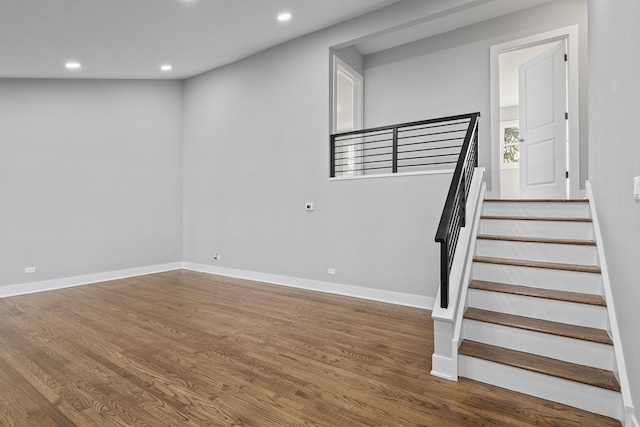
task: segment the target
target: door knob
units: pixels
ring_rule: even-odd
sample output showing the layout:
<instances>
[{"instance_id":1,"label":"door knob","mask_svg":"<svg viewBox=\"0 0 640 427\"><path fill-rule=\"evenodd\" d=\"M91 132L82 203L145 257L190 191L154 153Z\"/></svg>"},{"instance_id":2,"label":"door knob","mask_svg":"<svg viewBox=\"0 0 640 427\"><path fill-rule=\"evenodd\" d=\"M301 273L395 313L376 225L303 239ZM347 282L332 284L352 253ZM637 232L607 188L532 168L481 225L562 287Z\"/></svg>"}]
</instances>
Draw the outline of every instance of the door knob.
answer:
<instances>
[{"instance_id":1,"label":"door knob","mask_svg":"<svg viewBox=\"0 0 640 427\"><path fill-rule=\"evenodd\" d=\"M524 138L518 138L518 140L521 144L522 143L524 142Z\"/></svg>"}]
</instances>

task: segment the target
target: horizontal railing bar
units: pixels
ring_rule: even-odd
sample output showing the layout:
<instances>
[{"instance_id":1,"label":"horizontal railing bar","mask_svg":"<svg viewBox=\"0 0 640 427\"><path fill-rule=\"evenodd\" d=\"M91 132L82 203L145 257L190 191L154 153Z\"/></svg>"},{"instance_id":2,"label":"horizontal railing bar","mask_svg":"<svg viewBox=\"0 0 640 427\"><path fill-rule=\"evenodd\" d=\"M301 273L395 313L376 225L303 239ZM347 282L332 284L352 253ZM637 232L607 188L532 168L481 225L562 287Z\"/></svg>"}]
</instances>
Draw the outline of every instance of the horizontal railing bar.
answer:
<instances>
[{"instance_id":1,"label":"horizontal railing bar","mask_svg":"<svg viewBox=\"0 0 640 427\"><path fill-rule=\"evenodd\" d=\"M427 156L405 157L398 157L398 161L405 160L440 157L453 156L457 156L460 154L456 152L456 153L435 154ZM370 154L365 154L357 156L349 157L341 157L335 158L336 161L341 160L353 160L363 158L381 156L387 156L392 154L387 152L388 153ZM399 155L405 153L418 152L430 150L434 149L425 149L423 150L414 150L408 151L398 152Z\"/></svg>"},{"instance_id":2,"label":"horizontal railing bar","mask_svg":"<svg viewBox=\"0 0 640 427\"><path fill-rule=\"evenodd\" d=\"M393 134L392 129L382 132L369 134L365 134L363 130L362 133L357 133L352 135L342 136L338 136L336 135L335 139L339 142L352 140L364 138L368 138ZM430 136L442 134L462 132L466 132L466 129L458 129L449 131L428 133L416 135L403 136L399 136L398 139L402 139L415 138L423 136ZM436 128L434 127L452 126L461 124L465 124L467 122L459 122L455 124L440 125L428 127L424 127L409 129L399 129L398 132L414 132L427 129ZM381 141L385 141L388 139L383 139Z\"/></svg>"},{"instance_id":3,"label":"horizontal railing bar","mask_svg":"<svg viewBox=\"0 0 640 427\"><path fill-rule=\"evenodd\" d=\"M391 139L377 139L379 140L367 141L362 140L364 141L355 142L347 144L342 144L342 143L337 146L337 148L341 148L345 147L361 145L368 144L384 142L390 142L393 140Z\"/></svg>"},{"instance_id":4,"label":"horizontal railing bar","mask_svg":"<svg viewBox=\"0 0 640 427\"><path fill-rule=\"evenodd\" d=\"M463 141L465 137L458 137L456 138L447 138L435 140L427 141L423 141L408 143L399 144L399 147L409 146L414 145L429 144L441 142L458 141ZM385 140L367 141L351 143L352 144L341 144L335 148L342 148L362 145L381 142L391 142L390 138ZM386 148L391 146L389 145L384 145L380 147L374 147L370 149L382 148ZM345 151L337 151L336 154L340 154Z\"/></svg>"},{"instance_id":5,"label":"horizontal railing bar","mask_svg":"<svg viewBox=\"0 0 640 427\"><path fill-rule=\"evenodd\" d=\"M464 119L470 119L475 113L473 114L467 114L433 119L410 122L395 125L391 126L384 126L362 130L352 131L334 134L333 136L337 138L343 136L359 134L366 133L375 132L397 128L403 128L407 127L424 125L436 123L441 123L454 121L458 121Z\"/></svg>"},{"instance_id":6,"label":"horizontal railing bar","mask_svg":"<svg viewBox=\"0 0 640 427\"><path fill-rule=\"evenodd\" d=\"M386 160L375 160L363 162L358 162L359 165L371 164L374 163L391 162L393 160L389 159L384 159Z\"/></svg>"},{"instance_id":7,"label":"horizontal railing bar","mask_svg":"<svg viewBox=\"0 0 640 427\"><path fill-rule=\"evenodd\" d=\"M386 155L388 156L392 154L390 153L380 153L378 154L366 154L358 156L348 157L344 157L336 158L336 160L347 160L363 158L368 157L382 156Z\"/></svg>"},{"instance_id":8,"label":"horizontal railing bar","mask_svg":"<svg viewBox=\"0 0 640 427\"><path fill-rule=\"evenodd\" d=\"M459 148L462 146L458 145L449 145L451 146L438 147L430 148L426 148L410 150L398 151L398 154L414 152L428 151L439 150L450 149L455 148ZM458 153L455 154L459 154L459 151Z\"/></svg>"},{"instance_id":9,"label":"horizontal railing bar","mask_svg":"<svg viewBox=\"0 0 640 427\"><path fill-rule=\"evenodd\" d=\"M398 165L398 168L414 167L425 166L435 165L448 164L454 164L457 162L455 161L447 161L445 162L435 162L425 163L413 165Z\"/></svg>"},{"instance_id":10,"label":"horizontal railing bar","mask_svg":"<svg viewBox=\"0 0 640 427\"><path fill-rule=\"evenodd\" d=\"M406 150L398 151L398 154L427 151L443 150L452 149L457 149L461 147L461 145L447 145L449 146L427 148L423 148L411 150ZM388 149L392 147L385 146L383 147L378 147L358 149L353 150L353 153L363 153L375 150ZM357 158L365 156L370 156L389 155L393 152L385 152L383 153L365 154L362 156L358 155L353 157L349 156L348 158ZM346 153L350 153L350 151L338 151L335 155L341 155ZM402 147L408 146L419 145L417 144L406 144ZM336 158L336 160L343 159L346 157L342 157L340 158Z\"/></svg>"},{"instance_id":11,"label":"horizontal railing bar","mask_svg":"<svg viewBox=\"0 0 640 427\"><path fill-rule=\"evenodd\" d=\"M399 142L401 140L414 138L430 136L438 135L455 133L466 132L466 128L461 130L457 130L441 132L428 133L416 135L399 136L398 138ZM460 138L462 139L465 137L463 136Z\"/></svg>"},{"instance_id":12,"label":"horizontal railing bar","mask_svg":"<svg viewBox=\"0 0 640 427\"><path fill-rule=\"evenodd\" d=\"M338 151L337 150L336 155L339 155L352 152L354 153L367 152L375 150L381 150L383 149L392 150L392 147L387 145L388 146L374 147L370 147L356 148L352 151L348 150ZM392 155L392 151L388 153ZM378 155L376 154L370 154L373 155Z\"/></svg>"},{"instance_id":13,"label":"horizontal railing bar","mask_svg":"<svg viewBox=\"0 0 640 427\"><path fill-rule=\"evenodd\" d=\"M458 156L458 152L453 154L443 154L428 156L407 157L403 158L398 157L398 161L414 160L419 159L432 158L447 157L454 156Z\"/></svg>"},{"instance_id":14,"label":"horizontal railing bar","mask_svg":"<svg viewBox=\"0 0 640 427\"><path fill-rule=\"evenodd\" d=\"M381 167L361 168L358 169L358 171L370 171L374 170L387 169L391 170L393 168L390 166L383 166ZM345 172L343 171L338 171L341 172Z\"/></svg>"},{"instance_id":15,"label":"horizontal railing bar","mask_svg":"<svg viewBox=\"0 0 640 427\"><path fill-rule=\"evenodd\" d=\"M360 138L369 138L376 137L384 135L390 135L393 133L391 128L389 130L372 133L357 133L344 136L340 135L334 135L337 141L343 141L355 139Z\"/></svg>"},{"instance_id":16,"label":"horizontal railing bar","mask_svg":"<svg viewBox=\"0 0 640 427\"><path fill-rule=\"evenodd\" d=\"M408 129L403 128L399 129L399 132L408 132L417 130L428 129L436 128L440 127L453 126L461 124L466 124L468 123L468 119L464 119L466 120L452 122L448 122L436 125L423 126L417 127L411 127L411 129L406 128Z\"/></svg>"},{"instance_id":17,"label":"horizontal railing bar","mask_svg":"<svg viewBox=\"0 0 640 427\"><path fill-rule=\"evenodd\" d=\"M453 161L451 162L440 162L426 163L414 165L398 165L398 168L417 167L431 166L451 164L455 164L457 162ZM382 166L380 167L366 167L360 168L356 167L355 171L371 171L376 170L387 169L391 170L393 168L390 166ZM348 171L346 170L336 170L336 175ZM336 165L337 168L340 165Z\"/></svg>"},{"instance_id":18,"label":"horizontal railing bar","mask_svg":"<svg viewBox=\"0 0 640 427\"><path fill-rule=\"evenodd\" d=\"M398 165L398 169L403 168L419 167L432 166L444 165L455 164L455 161L449 161L445 162L437 162L423 163L412 165ZM355 170L360 171L364 171L384 169L391 169L391 166L369 167L359 167L363 164L359 164L355 165ZM337 169L342 166L345 167L349 165L336 165L336 174L342 173L347 171L347 169Z\"/></svg>"},{"instance_id":19,"label":"horizontal railing bar","mask_svg":"<svg viewBox=\"0 0 640 427\"><path fill-rule=\"evenodd\" d=\"M442 142L457 141L462 141L465 139L462 137L458 138L449 138L432 141L424 142L419 142L402 144L399 148L408 146L425 144ZM460 144L459 147L462 147L462 144Z\"/></svg>"}]
</instances>

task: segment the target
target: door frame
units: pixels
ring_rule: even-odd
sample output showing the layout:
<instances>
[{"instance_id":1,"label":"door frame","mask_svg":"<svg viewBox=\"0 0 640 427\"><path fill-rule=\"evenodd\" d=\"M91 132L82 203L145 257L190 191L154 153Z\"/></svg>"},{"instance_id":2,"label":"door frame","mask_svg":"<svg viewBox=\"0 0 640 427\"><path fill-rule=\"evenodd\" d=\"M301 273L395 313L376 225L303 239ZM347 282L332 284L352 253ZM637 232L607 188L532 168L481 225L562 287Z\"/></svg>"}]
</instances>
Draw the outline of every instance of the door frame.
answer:
<instances>
[{"instance_id":1,"label":"door frame","mask_svg":"<svg viewBox=\"0 0 640 427\"><path fill-rule=\"evenodd\" d=\"M336 133L337 119L337 75L339 72L344 74L351 78L354 82L354 120L356 129L362 129L364 116L364 77L336 55L333 55L332 80L332 116L331 133Z\"/></svg>"},{"instance_id":2,"label":"door frame","mask_svg":"<svg viewBox=\"0 0 640 427\"><path fill-rule=\"evenodd\" d=\"M499 54L548 42L566 40L568 63L567 81L568 99L567 107L569 115L568 124L568 143L569 198L580 198L580 142L579 80L578 68L579 64L578 25L563 28L522 38L490 46L491 130L491 190L487 192L489 197L500 197L501 193L500 154L500 97Z\"/></svg>"}]
</instances>

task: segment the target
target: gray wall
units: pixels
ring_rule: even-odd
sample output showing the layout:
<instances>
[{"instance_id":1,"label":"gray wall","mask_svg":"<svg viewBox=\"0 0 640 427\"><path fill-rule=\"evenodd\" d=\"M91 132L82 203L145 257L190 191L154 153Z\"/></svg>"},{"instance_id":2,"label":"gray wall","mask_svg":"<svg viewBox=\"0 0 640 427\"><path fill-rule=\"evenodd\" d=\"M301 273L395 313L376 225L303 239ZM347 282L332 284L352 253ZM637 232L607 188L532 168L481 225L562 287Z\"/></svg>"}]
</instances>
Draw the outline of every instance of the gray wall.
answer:
<instances>
[{"instance_id":1,"label":"gray wall","mask_svg":"<svg viewBox=\"0 0 640 427\"><path fill-rule=\"evenodd\" d=\"M640 38L640 2L633 0L604 1L593 0L589 2L590 74L590 177L592 181L604 242L604 246L622 338L627 368L630 375L632 394L636 407L640 406L640 344L638 328L640 324L640 282L637 271L640 258L640 202L633 199L632 192L632 178L640 175L640 143L637 130L638 102L640 95L637 73L640 68L640 57L638 53L638 42Z\"/></svg>"},{"instance_id":2,"label":"gray wall","mask_svg":"<svg viewBox=\"0 0 640 427\"><path fill-rule=\"evenodd\" d=\"M0 286L180 261L182 257L181 131L182 83L160 81L22 80L0 79ZM23 268L37 266L37 273L26 275Z\"/></svg>"},{"instance_id":3,"label":"gray wall","mask_svg":"<svg viewBox=\"0 0 640 427\"><path fill-rule=\"evenodd\" d=\"M239 62L189 80L185 84L184 185L184 261L388 290L433 297L436 293L439 277L439 248L433 241L451 174L338 181L328 181L329 75L328 71L329 47L380 28L377 13L374 21L360 20L326 30L271 49ZM315 202L315 212L305 212L304 202ZM398 15L394 14L380 21L390 25ZM327 274L327 268L336 268L336 276ZM214 261L215 253L221 253L222 260Z\"/></svg>"},{"instance_id":4,"label":"gray wall","mask_svg":"<svg viewBox=\"0 0 640 427\"><path fill-rule=\"evenodd\" d=\"M480 125L480 165L487 169L486 179L489 184L491 175L490 126L490 46L572 25L578 24L580 31L580 105L581 189L588 174L588 156L587 119L588 115L587 76L587 5L585 0L562 0L466 27L377 53L365 56L365 128L441 116L480 111L482 115Z\"/></svg>"},{"instance_id":5,"label":"gray wall","mask_svg":"<svg viewBox=\"0 0 640 427\"><path fill-rule=\"evenodd\" d=\"M332 53L334 54L357 72L362 75L364 74L364 58L360 52L353 46L349 46L341 49L331 49Z\"/></svg>"}]
</instances>

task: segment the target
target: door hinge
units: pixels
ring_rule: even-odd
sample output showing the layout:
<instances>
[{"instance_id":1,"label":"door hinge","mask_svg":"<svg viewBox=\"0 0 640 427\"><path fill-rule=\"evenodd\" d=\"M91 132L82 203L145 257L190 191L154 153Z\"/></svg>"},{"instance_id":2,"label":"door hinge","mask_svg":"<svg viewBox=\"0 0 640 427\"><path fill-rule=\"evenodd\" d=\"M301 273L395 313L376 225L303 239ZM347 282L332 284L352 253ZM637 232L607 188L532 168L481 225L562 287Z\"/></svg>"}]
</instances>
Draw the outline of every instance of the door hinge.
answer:
<instances>
[{"instance_id":1,"label":"door hinge","mask_svg":"<svg viewBox=\"0 0 640 427\"><path fill-rule=\"evenodd\" d=\"M568 55L566 54L564 54L564 59L566 63L568 60Z\"/></svg>"},{"instance_id":2,"label":"door hinge","mask_svg":"<svg viewBox=\"0 0 640 427\"><path fill-rule=\"evenodd\" d=\"M566 171L565 176L568 180L569 177L569 171Z\"/></svg>"},{"instance_id":3,"label":"door hinge","mask_svg":"<svg viewBox=\"0 0 640 427\"><path fill-rule=\"evenodd\" d=\"M568 119L569 117L568 112L565 112L565 119Z\"/></svg>"}]
</instances>

